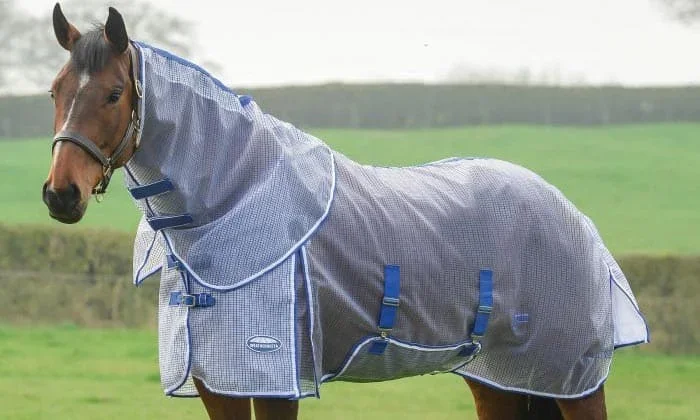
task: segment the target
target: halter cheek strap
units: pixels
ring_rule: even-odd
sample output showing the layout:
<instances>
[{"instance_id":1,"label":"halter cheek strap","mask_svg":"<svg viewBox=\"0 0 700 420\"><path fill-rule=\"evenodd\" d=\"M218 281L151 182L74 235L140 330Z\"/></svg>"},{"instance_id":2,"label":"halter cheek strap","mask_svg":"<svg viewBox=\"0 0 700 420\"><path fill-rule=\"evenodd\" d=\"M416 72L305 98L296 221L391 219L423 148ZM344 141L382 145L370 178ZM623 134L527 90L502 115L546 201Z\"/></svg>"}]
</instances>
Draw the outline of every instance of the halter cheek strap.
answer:
<instances>
[{"instance_id":1,"label":"halter cheek strap","mask_svg":"<svg viewBox=\"0 0 700 420\"><path fill-rule=\"evenodd\" d=\"M95 142L77 132L65 130L58 132L54 137L52 145L52 152L58 142L67 141L77 145L103 166L103 176L97 185L93 188L92 193L96 195L100 195L105 193L116 165L115 164L126 149L129 142L133 140L135 148L139 147L141 125L139 108L141 99L143 94L139 76L139 63L135 47L130 45L129 49L131 57L131 67L135 93L132 108L131 119L125 133L117 146L109 157L105 155Z\"/></svg>"}]
</instances>

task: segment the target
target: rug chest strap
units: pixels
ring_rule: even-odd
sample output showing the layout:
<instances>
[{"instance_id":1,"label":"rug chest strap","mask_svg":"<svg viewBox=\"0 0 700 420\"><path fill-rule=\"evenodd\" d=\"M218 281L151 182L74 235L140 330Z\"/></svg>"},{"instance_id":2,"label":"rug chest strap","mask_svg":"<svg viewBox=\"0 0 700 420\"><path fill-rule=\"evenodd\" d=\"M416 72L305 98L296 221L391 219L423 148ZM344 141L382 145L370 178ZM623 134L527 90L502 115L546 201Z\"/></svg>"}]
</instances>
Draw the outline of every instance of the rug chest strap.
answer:
<instances>
[{"instance_id":1,"label":"rug chest strap","mask_svg":"<svg viewBox=\"0 0 700 420\"><path fill-rule=\"evenodd\" d=\"M378 355L382 355L388 343L388 334L393 328L399 305L400 285L400 270L398 265L386 265L384 268L384 293L381 305L378 326L382 340L378 340L372 343L368 353Z\"/></svg>"},{"instance_id":2,"label":"rug chest strap","mask_svg":"<svg viewBox=\"0 0 700 420\"><path fill-rule=\"evenodd\" d=\"M215 305L216 300L210 293L188 294L177 291L170 293L169 306L184 306L192 308L195 307L210 307Z\"/></svg>"},{"instance_id":3,"label":"rug chest strap","mask_svg":"<svg viewBox=\"0 0 700 420\"><path fill-rule=\"evenodd\" d=\"M183 214L181 215L171 215L161 216L147 217L146 220L147 222L154 231L158 231L163 229L170 228L185 226L190 224L194 221L190 214Z\"/></svg>"},{"instance_id":4,"label":"rug chest strap","mask_svg":"<svg viewBox=\"0 0 700 420\"><path fill-rule=\"evenodd\" d=\"M148 184L144 185L140 185L129 189L131 194L134 199L139 200L158 195L174 190L174 186L172 182L167 178Z\"/></svg>"}]
</instances>

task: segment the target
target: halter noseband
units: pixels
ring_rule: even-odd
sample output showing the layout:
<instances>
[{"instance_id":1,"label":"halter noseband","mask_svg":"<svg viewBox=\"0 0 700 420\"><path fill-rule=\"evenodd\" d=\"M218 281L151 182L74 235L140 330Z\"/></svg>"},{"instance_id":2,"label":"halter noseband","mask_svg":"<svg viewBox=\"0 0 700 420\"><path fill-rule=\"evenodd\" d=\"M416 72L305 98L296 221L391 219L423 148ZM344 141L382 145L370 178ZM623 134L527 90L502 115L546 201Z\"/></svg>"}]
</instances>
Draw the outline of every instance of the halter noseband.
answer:
<instances>
[{"instance_id":1,"label":"halter noseband","mask_svg":"<svg viewBox=\"0 0 700 420\"><path fill-rule=\"evenodd\" d=\"M99 196L105 193L114 170L114 165L119 159L131 140L134 140L136 149L139 145L141 125L139 109L140 105L140 100L143 95L139 75L139 63L136 50L134 46L130 44L129 48L131 59L131 75L133 80L135 93L130 121L126 131L120 142L112 153L108 158L93 141L86 137L74 131L63 130L57 133L54 137L52 145L52 152L58 142L67 141L75 144L81 148L102 165L103 169L103 175L99 183L93 188L92 193Z\"/></svg>"}]
</instances>

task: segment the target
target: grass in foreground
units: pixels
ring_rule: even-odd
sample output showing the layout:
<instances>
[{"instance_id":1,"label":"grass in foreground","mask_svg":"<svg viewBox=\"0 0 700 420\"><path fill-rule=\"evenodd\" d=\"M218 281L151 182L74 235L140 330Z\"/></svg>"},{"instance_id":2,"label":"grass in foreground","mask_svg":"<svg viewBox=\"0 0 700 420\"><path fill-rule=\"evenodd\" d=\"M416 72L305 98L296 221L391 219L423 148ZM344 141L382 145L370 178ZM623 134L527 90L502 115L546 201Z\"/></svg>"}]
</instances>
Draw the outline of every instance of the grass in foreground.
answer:
<instances>
[{"instance_id":1,"label":"grass in foreground","mask_svg":"<svg viewBox=\"0 0 700 420\"><path fill-rule=\"evenodd\" d=\"M167 418L206 419L205 411L199 399L173 399L162 396L157 365L157 349L155 333L135 330L86 330L70 326L33 328L0 326L0 418L17 419L59 419ZM402 419L454 419L475 418L472 398L462 380L454 375L427 376L375 384L330 383L322 386L322 400L308 399L301 403L300 419ZM628 350L616 353L610 380L606 385L608 411L611 419L693 419L700 408L696 393L700 383L700 356L675 357L643 354Z\"/></svg>"},{"instance_id":2,"label":"grass in foreground","mask_svg":"<svg viewBox=\"0 0 700 420\"><path fill-rule=\"evenodd\" d=\"M513 161L534 170L563 191L569 198L595 221L608 245L614 252L700 253L700 193L700 142L696 139L700 133L700 125L678 124L588 128L520 127L515 126L456 128L407 131L337 130L310 130L337 150L360 162L381 165L408 165L454 156L488 156ZM41 200L40 190L50 165L50 142L46 140L24 140L20 141L0 141L0 173L4 179L0 186L0 195L3 199L3 222L12 224L21 223L45 224L66 227L51 220ZM103 204L91 203L82 225L134 232L138 219L137 212L121 183L121 174L116 175Z\"/></svg>"}]
</instances>

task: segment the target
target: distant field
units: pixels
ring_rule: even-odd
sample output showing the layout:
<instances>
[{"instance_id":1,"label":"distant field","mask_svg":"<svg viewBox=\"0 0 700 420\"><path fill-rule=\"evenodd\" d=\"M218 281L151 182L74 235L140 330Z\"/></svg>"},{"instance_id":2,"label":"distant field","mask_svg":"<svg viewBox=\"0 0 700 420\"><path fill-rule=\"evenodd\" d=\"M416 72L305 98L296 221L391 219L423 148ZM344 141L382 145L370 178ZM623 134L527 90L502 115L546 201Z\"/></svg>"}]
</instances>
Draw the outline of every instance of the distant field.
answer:
<instances>
[{"instance_id":1,"label":"distant field","mask_svg":"<svg viewBox=\"0 0 700 420\"><path fill-rule=\"evenodd\" d=\"M163 396L159 384L156 337L154 332L130 330L84 330L69 326L30 328L0 326L0 418L17 420L106 419L130 418L141 419L173 418L192 419L206 419L200 399L171 399ZM374 384L329 383L321 388L322 399L306 399L301 404L300 419L399 419L404 420L475 419L473 400L463 381L454 375L445 374ZM606 385L607 406L611 419L667 419L695 419L700 406L697 396L698 379L700 375L700 356L682 356L644 355L628 349L616 352L610 378Z\"/></svg>"},{"instance_id":2,"label":"distant field","mask_svg":"<svg viewBox=\"0 0 700 420\"><path fill-rule=\"evenodd\" d=\"M484 156L505 159L521 164L539 173L562 190L565 194L596 222L608 245L614 252L700 253L700 125L678 124L599 128L487 127L405 131L339 130L311 130L334 148L363 163L386 165L407 165L454 156ZM40 189L49 167L50 143L47 139L17 141L0 141L0 195L3 199L3 222L60 225L50 220L40 198ZM103 204L91 204L83 225L133 232L139 217L117 175Z\"/></svg>"}]
</instances>

